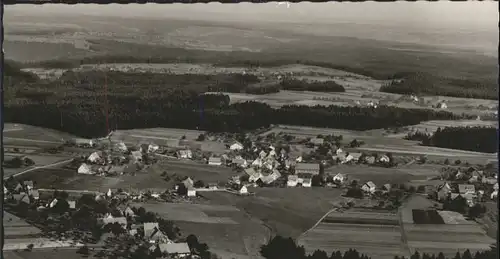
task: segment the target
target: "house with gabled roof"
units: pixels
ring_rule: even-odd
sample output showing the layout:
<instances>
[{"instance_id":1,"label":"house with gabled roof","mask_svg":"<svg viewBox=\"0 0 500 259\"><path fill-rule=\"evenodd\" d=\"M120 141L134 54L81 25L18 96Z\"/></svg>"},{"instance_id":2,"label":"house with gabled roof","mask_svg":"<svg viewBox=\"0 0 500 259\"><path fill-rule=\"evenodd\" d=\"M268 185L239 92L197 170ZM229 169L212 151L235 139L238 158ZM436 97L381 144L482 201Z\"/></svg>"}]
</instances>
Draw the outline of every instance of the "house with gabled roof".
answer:
<instances>
[{"instance_id":1,"label":"house with gabled roof","mask_svg":"<svg viewBox=\"0 0 500 259\"><path fill-rule=\"evenodd\" d=\"M89 162L94 163L100 162L101 159L102 161L102 153L101 151L97 151L92 153L91 153L89 157L87 159Z\"/></svg>"},{"instance_id":2,"label":"house with gabled roof","mask_svg":"<svg viewBox=\"0 0 500 259\"><path fill-rule=\"evenodd\" d=\"M261 179L265 184L269 184L275 181L281 177L281 175L278 170L274 169L271 174L270 174L266 176L261 177Z\"/></svg>"},{"instance_id":3,"label":"house with gabled roof","mask_svg":"<svg viewBox=\"0 0 500 259\"><path fill-rule=\"evenodd\" d=\"M323 145L324 143L324 139L322 138L311 138L309 142L314 145L317 146Z\"/></svg>"},{"instance_id":4,"label":"house with gabled roof","mask_svg":"<svg viewBox=\"0 0 500 259\"><path fill-rule=\"evenodd\" d=\"M474 194L476 193L475 188L475 186L471 184L459 184L458 187L459 193L462 194L466 194L470 193Z\"/></svg>"},{"instance_id":5,"label":"house with gabled roof","mask_svg":"<svg viewBox=\"0 0 500 259\"><path fill-rule=\"evenodd\" d=\"M318 175L320 172L320 165L316 163L297 163L295 167L295 173L298 174L302 173L306 173L314 175Z\"/></svg>"},{"instance_id":6,"label":"house with gabled roof","mask_svg":"<svg viewBox=\"0 0 500 259\"><path fill-rule=\"evenodd\" d=\"M376 189L376 185L371 181L367 182L361 186L361 188L364 192L369 193L373 193L371 194L375 193Z\"/></svg>"},{"instance_id":7,"label":"house with gabled roof","mask_svg":"<svg viewBox=\"0 0 500 259\"><path fill-rule=\"evenodd\" d=\"M343 183L347 180L347 175L339 173L337 174L333 177L333 180L334 182Z\"/></svg>"},{"instance_id":8,"label":"house with gabled roof","mask_svg":"<svg viewBox=\"0 0 500 259\"><path fill-rule=\"evenodd\" d=\"M177 151L177 155L179 158L186 159L192 159L193 155L192 151L189 149L184 149L186 150L181 150Z\"/></svg>"},{"instance_id":9,"label":"house with gabled roof","mask_svg":"<svg viewBox=\"0 0 500 259\"><path fill-rule=\"evenodd\" d=\"M91 174L95 174L95 172L93 171L91 166L85 163L84 163L82 164L81 164L77 170L77 173L80 174L86 174L90 175Z\"/></svg>"},{"instance_id":10,"label":"house with gabled roof","mask_svg":"<svg viewBox=\"0 0 500 259\"><path fill-rule=\"evenodd\" d=\"M243 185L239 190L239 192L238 190L239 194L248 194L248 190L246 186Z\"/></svg>"},{"instance_id":11,"label":"house with gabled roof","mask_svg":"<svg viewBox=\"0 0 500 259\"><path fill-rule=\"evenodd\" d=\"M29 191L29 195L35 200L39 200L40 196L39 191L35 189L33 189Z\"/></svg>"},{"instance_id":12,"label":"house with gabled roof","mask_svg":"<svg viewBox=\"0 0 500 259\"><path fill-rule=\"evenodd\" d=\"M25 190L24 189L24 188L21 183L18 183L14 189L14 192L19 193Z\"/></svg>"},{"instance_id":13,"label":"house with gabled roof","mask_svg":"<svg viewBox=\"0 0 500 259\"><path fill-rule=\"evenodd\" d=\"M245 172L249 177L249 182L255 182L261 178L262 176L261 172L256 170L253 168L247 168L246 170L245 168Z\"/></svg>"},{"instance_id":14,"label":"house with gabled roof","mask_svg":"<svg viewBox=\"0 0 500 259\"><path fill-rule=\"evenodd\" d=\"M302 183L302 187L311 187L312 185L312 179L310 178L307 178L303 179Z\"/></svg>"},{"instance_id":15,"label":"house with gabled roof","mask_svg":"<svg viewBox=\"0 0 500 259\"><path fill-rule=\"evenodd\" d=\"M239 167L246 168L248 165L247 161L245 159L241 158L236 158L232 160L232 164L234 164Z\"/></svg>"},{"instance_id":16,"label":"house with gabled roof","mask_svg":"<svg viewBox=\"0 0 500 259\"><path fill-rule=\"evenodd\" d=\"M28 191L34 188L34 184L33 181L24 181L23 184Z\"/></svg>"},{"instance_id":17,"label":"house with gabled roof","mask_svg":"<svg viewBox=\"0 0 500 259\"><path fill-rule=\"evenodd\" d=\"M193 187L194 183L194 181L189 177L186 178L186 179L182 181L182 182L186 188Z\"/></svg>"},{"instance_id":18,"label":"house with gabled roof","mask_svg":"<svg viewBox=\"0 0 500 259\"><path fill-rule=\"evenodd\" d=\"M191 253L190 249L187 243L178 243L168 242L170 243L166 243L158 244L158 247L161 252L162 253L166 254L172 257L172 256L176 258L183 258L187 257L192 254Z\"/></svg>"},{"instance_id":19,"label":"house with gabled roof","mask_svg":"<svg viewBox=\"0 0 500 259\"><path fill-rule=\"evenodd\" d=\"M230 151L231 150L236 151L243 150L244 148L243 144L239 143L241 142L235 141L229 146Z\"/></svg>"},{"instance_id":20,"label":"house with gabled roof","mask_svg":"<svg viewBox=\"0 0 500 259\"><path fill-rule=\"evenodd\" d=\"M222 165L222 162L220 157L210 157L208 161L209 166L210 165L214 165L218 166Z\"/></svg>"}]
</instances>

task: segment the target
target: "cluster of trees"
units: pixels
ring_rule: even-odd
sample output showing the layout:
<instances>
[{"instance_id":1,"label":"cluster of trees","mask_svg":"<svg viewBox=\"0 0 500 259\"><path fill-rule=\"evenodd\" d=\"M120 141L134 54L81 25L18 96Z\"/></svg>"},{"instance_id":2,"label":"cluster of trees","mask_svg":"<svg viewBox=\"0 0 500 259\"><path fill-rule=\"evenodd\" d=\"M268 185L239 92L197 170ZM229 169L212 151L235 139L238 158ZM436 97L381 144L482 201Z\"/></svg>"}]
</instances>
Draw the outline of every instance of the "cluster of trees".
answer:
<instances>
[{"instance_id":1,"label":"cluster of trees","mask_svg":"<svg viewBox=\"0 0 500 259\"><path fill-rule=\"evenodd\" d=\"M422 144L437 147L472 151L490 153L494 153L498 151L497 140L497 129L493 127L478 127L445 127L444 129L438 128L436 132L427 140L422 135Z\"/></svg>"},{"instance_id":2,"label":"cluster of trees","mask_svg":"<svg viewBox=\"0 0 500 259\"><path fill-rule=\"evenodd\" d=\"M276 236L267 244L262 246L260 251L262 256L267 259L281 259L285 258L290 259L370 259L369 255L362 254L354 249L350 249L342 254L340 251L334 251L329 255L326 251L318 250L314 251L311 255L306 255L304 247L298 245L290 238L285 238L280 236ZM484 252L477 252L473 256L469 250L464 251L462 254L458 252L453 259L492 259L497 258L497 254L496 247L492 247L492 249ZM421 254L417 251L408 259L447 259L441 251L438 255L432 254ZM405 256L401 257L395 256L395 259L405 259Z\"/></svg>"},{"instance_id":3,"label":"cluster of trees","mask_svg":"<svg viewBox=\"0 0 500 259\"><path fill-rule=\"evenodd\" d=\"M411 95L409 94L426 95L436 95L469 98L475 98L497 100L498 96L496 89L494 86L495 82L485 83L464 79L458 80L458 79L438 77L427 73L406 73L402 74L403 79L394 80L380 88L380 91L384 92Z\"/></svg>"},{"instance_id":4,"label":"cluster of trees","mask_svg":"<svg viewBox=\"0 0 500 259\"><path fill-rule=\"evenodd\" d=\"M402 137L406 140L418 141L422 142L423 145L428 145L432 136L432 134L426 132L416 131L414 132L410 132L404 137Z\"/></svg>"},{"instance_id":5,"label":"cluster of trees","mask_svg":"<svg viewBox=\"0 0 500 259\"><path fill-rule=\"evenodd\" d=\"M3 166L6 168L20 168L26 166L31 166L35 164L35 162L31 159L27 157L15 157L13 158L8 160L4 160L3 162Z\"/></svg>"},{"instance_id":6,"label":"cluster of trees","mask_svg":"<svg viewBox=\"0 0 500 259\"><path fill-rule=\"evenodd\" d=\"M345 92L344 86L340 85L333 81L315 81L311 82L306 80L301 80L290 78L285 78L280 81L280 86L285 90L307 91L328 92Z\"/></svg>"}]
</instances>

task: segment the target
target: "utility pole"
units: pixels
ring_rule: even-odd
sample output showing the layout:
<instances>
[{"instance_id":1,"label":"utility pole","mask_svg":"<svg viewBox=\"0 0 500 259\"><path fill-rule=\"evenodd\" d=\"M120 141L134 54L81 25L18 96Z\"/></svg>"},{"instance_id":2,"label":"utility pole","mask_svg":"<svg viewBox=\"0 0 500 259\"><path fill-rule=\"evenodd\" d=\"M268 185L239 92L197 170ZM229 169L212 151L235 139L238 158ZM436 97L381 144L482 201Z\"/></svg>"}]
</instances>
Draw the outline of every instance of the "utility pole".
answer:
<instances>
[{"instance_id":1,"label":"utility pole","mask_svg":"<svg viewBox=\"0 0 500 259\"><path fill-rule=\"evenodd\" d=\"M108 135L110 131L109 130L109 125L108 108L107 90L107 75L105 72L104 76L105 82L104 86L105 88L105 105L106 127L106 135Z\"/></svg>"}]
</instances>

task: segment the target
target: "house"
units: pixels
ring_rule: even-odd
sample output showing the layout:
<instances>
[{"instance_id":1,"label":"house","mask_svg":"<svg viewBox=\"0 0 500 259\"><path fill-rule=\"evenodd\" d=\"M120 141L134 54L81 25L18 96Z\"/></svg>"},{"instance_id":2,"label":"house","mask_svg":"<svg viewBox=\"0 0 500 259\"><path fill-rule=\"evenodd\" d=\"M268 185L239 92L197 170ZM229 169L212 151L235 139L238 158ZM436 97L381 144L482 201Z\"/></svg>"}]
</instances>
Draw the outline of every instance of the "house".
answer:
<instances>
[{"instance_id":1,"label":"house","mask_svg":"<svg viewBox=\"0 0 500 259\"><path fill-rule=\"evenodd\" d=\"M261 159L260 158L256 158L252 163L251 166L256 167L261 167L262 165L263 164Z\"/></svg>"},{"instance_id":2,"label":"house","mask_svg":"<svg viewBox=\"0 0 500 259\"><path fill-rule=\"evenodd\" d=\"M217 190L218 188L218 184L216 183L209 183L208 186L209 189L212 190Z\"/></svg>"},{"instance_id":3,"label":"house","mask_svg":"<svg viewBox=\"0 0 500 259\"><path fill-rule=\"evenodd\" d=\"M494 200L492 199L497 199L498 195L498 190L496 190L492 192L490 196L491 199Z\"/></svg>"},{"instance_id":4,"label":"house","mask_svg":"<svg viewBox=\"0 0 500 259\"><path fill-rule=\"evenodd\" d=\"M367 156L364 158L364 162L368 164L373 164L377 161L376 160L374 156Z\"/></svg>"},{"instance_id":5,"label":"house","mask_svg":"<svg viewBox=\"0 0 500 259\"><path fill-rule=\"evenodd\" d=\"M5 199L5 197L9 192L7 188L6 188L4 184L3 188L3 192L4 196Z\"/></svg>"},{"instance_id":6,"label":"house","mask_svg":"<svg viewBox=\"0 0 500 259\"><path fill-rule=\"evenodd\" d=\"M92 153L91 154L87 159L88 161L92 163L96 163L100 161L102 159L101 157L102 153L98 151Z\"/></svg>"},{"instance_id":7,"label":"house","mask_svg":"<svg viewBox=\"0 0 500 259\"><path fill-rule=\"evenodd\" d=\"M333 177L333 181L335 182L342 183L347 180L347 176L344 174L339 173Z\"/></svg>"},{"instance_id":8,"label":"house","mask_svg":"<svg viewBox=\"0 0 500 259\"><path fill-rule=\"evenodd\" d=\"M134 162L134 163L138 163L142 162L143 158L143 155L141 151L132 151L131 154L132 158Z\"/></svg>"},{"instance_id":9,"label":"house","mask_svg":"<svg viewBox=\"0 0 500 259\"><path fill-rule=\"evenodd\" d=\"M447 105L444 100L442 101L441 101L436 104L436 108L441 109L447 109Z\"/></svg>"},{"instance_id":10,"label":"house","mask_svg":"<svg viewBox=\"0 0 500 259\"><path fill-rule=\"evenodd\" d=\"M111 224L118 223L122 228L126 228L127 224L127 219L124 217L114 217L110 215L106 215L105 217L100 219L100 222L102 222L102 225L105 226L109 224Z\"/></svg>"},{"instance_id":11,"label":"house","mask_svg":"<svg viewBox=\"0 0 500 259\"><path fill-rule=\"evenodd\" d=\"M231 178L231 182L235 184L240 185L241 183L240 176L236 175L237 176L232 176Z\"/></svg>"},{"instance_id":12,"label":"house","mask_svg":"<svg viewBox=\"0 0 500 259\"><path fill-rule=\"evenodd\" d=\"M87 175L95 174L95 172L93 172L92 167L90 165L83 163L83 165L82 163L78 169L77 168L77 173L80 174L89 174Z\"/></svg>"},{"instance_id":13,"label":"house","mask_svg":"<svg viewBox=\"0 0 500 259\"><path fill-rule=\"evenodd\" d=\"M40 197L39 192L38 190L31 190L29 193L30 196L35 200L39 200Z\"/></svg>"},{"instance_id":14,"label":"house","mask_svg":"<svg viewBox=\"0 0 500 259\"><path fill-rule=\"evenodd\" d=\"M388 191L387 192L391 190L391 184L387 184L389 183L385 184L382 186L382 190L384 191Z\"/></svg>"},{"instance_id":15,"label":"house","mask_svg":"<svg viewBox=\"0 0 500 259\"><path fill-rule=\"evenodd\" d=\"M376 190L376 185L371 181L368 182L362 185L361 189L365 192L370 193L374 193Z\"/></svg>"},{"instance_id":16,"label":"house","mask_svg":"<svg viewBox=\"0 0 500 259\"><path fill-rule=\"evenodd\" d=\"M68 204L70 209L76 209L76 201L67 201Z\"/></svg>"},{"instance_id":17,"label":"house","mask_svg":"<svg viewBox=\"0 0 500 259\"><path fill-rule=\"evenodd\" d=\"M122 214L126 217L135 217L135 214L131 207L127 206L125 210L122 211Z\"/></svg>"},{"instance_id":18,"label":"house","mask_svg":"<svg viewBox=\"0 0 500 259\"><path fill-rule=\"evenodd\" d=\"M320 166L319 164L311 163L297 163L295 167L295 173L298 174L302 173L306 173L314 175L318 175L320 172Z\"/></svg>"},{"instance_id":19,"label":"house","mask_svg":"<svg viewBox=\"0 0 500 259\"><path fill-rule=\"evenodd\" d=\"M451 199L454 200L458 198L465 199L465 200L469 206L473 206L474 204L474 202L475 194L469 193L464 194L458 193L451 193Z\"/></svg>"},{"instance_id":20,"label":"house","mask_svg":"<svg viewBox=\"0 0 500 259\"><path fill-rule=\"evenodd\" d=\"M222 162L220 157L210 157L208 161L208 164L211 165L215 165L219 166L222 165Z\"/></svg>"},{"instance_id":21,"label":"house","mask_svg":"<svg viewBox=\"0 0 500 259\"><path fill-rule=\"evenodd\" d=\"M23 184L28 191L33 189L34 187L33 181L24 181Z\"/></svg>"},{"instance_id":22,"label":"house","mask_svg":"<svg viewBox=\"0 0 500 259\"><path fill-rule=\"evenodd\" d=\"M55 198L49 203L48 207L51 208L53 208L58 202L59 201Z\"/></svg>"},{"instance_id":23,"label":"house","mask_svg":"<svg viewBox=\"0 0 500 259\"><path fill-rule=\"evenodd\" d=\"M301 163L303 160L302 156L300 156L296 158L295 161L297 163Z\"/></svg>"},{"instance_id":24,"label":"house","mask_svg":"<svg viewBox=\"0 0 500 259\"><path fill-rule=\"evenodd\" d=\"M265 158L267 155L267 153L263 150L259 153L259 157L261 158Z\"/></svg>"},{"instance_id":25,"label":"house","mask_svg":"<svg viewBox=\"0 0 500 259\"><path fill-rule=\"evenodd\" d=\"M445 200L448 196L448 195L451 191L451 187L448 183L444 183L444 184L438 187L437 196L439 201Z\"/></svg>"},{"instance_id":26,"label":"house","mask_svg":"<svg viewBox=\"0 0 500 259\"><path fill-rule=\"evenodd\" d=\"M498 183L496 178L487 177L483 177L482 179L482 183L487 184L494 185Z\"/></svg>"},{"instance_id":27,"label":"house","mask_svg":"<svg viewBox=\"0 0 500 259\"><path fill-rule=\"evenodd\" d=\"M232 160L232 163L239 167L246 168L248 165L247 161L245 159L241 158L236 158Z\"/></svg>"},{"instance_id":28,"label":"house","mask_svg":"<svg viewBox=\"0 0 500 259\"><path fill-rule=\"evenodd\" d=\"M293 187L297 186L298 182L298 176L296 175L288 175L287 184L288 187Z\"/></svg>"},{"instance_id":29,"label":"house","mask_svg":"<svg viewBox=\"0 0 500 259\"><path fill-rule=\"evenodd\" d=\"M159 229L159 226L157 222L146 222L143 224L144 236L145 238L149 237L153 236L152 235L155 231L155 229Z\"/></svg>"},{"instance_id":30,"label":"house","mask_svg":"<svg viewBox=\"0 0 500 259\"><path fill-rule=\"evenodd\" d=\"M388 163L390 162L390 158L386 155L383 155L378 158L378 162L383 163Z\"/></svg>"},{"instance_id":31,"label":"house","mask_svg":"<svg viewBox=\"0 0 500 259\"><path fill-rule=\"evenodd\" d=\"M467 193L475 194L475 186L470 184L460 184L458 185L459 193L462 194L469 194Z\"/></svg>"},{"instance_id":32,"label":"house","mask_svg":"<svg viewBox=\"0 0 500 259\"><path fill-rule=\"evenodd\" d=\"M312 138L309 142L314 145L317 146L323 145L324 143L324 139L322 138Z\"/></svg>"},{"instance_id":33,"label":"house","mask_svg":"<svg viewBox=\"0 0 500 259\"><path fill-rule=\"evenodd\" d=\"M180 150L177 152L177 156L180 158L187 159L192 159L192 157L193 155L191 150L187 149L185 150Z\"/></svg>"},{"instance_id":34,"label":"house","mask_svg":"<svg viewBox=\"0 0 500 259\"><path fill-rule=\"evenodd\" d=\"M21 203L30 204L30 200L28 195L27 194L23 192L24 193L17 194L13 194L12 197L19 205Z\"/></svg>"},{"instance_id":35,"label":"house","mask_svg":"<svg viewBox=\"0 0 500 259\"><path fill-rule=\"evenodd\" d=\"M23 191L24 189L24 187L20 184L22 183L18 183L14 189L14 191L18 193Z\"/></svg>"},{"instance_id":36,"label":"house","mask_svg":"<svg viewBox=\"0 0 500 259\"><path fill-rule=\"evenodd\" d=\"M498 191L499 187L498 189L498 182L493 185L493 190Z\"/></svg>"},{"instance_id":37,"label":"house","mask_svg":"<svg viewBox=\"0 0 500 259\"><path fill-rule=\"evenodd\" d=\"M194 183L194 181L189 177L186 178L186 179L182 181L182 182L186 188L193 187Z\"/></svg>"},{"instance_id":38,"label":"house","mask_svg":"<svg viewBox=\"0 0 500 259\"><path fill-rule=\"evenodd\" d=\"M230 150L235 151L243 150L244 148L244 146L239 142L236 141L232 143L229 147Z\"/></svg>"},{"instance_id":39,"label":"house","mask_svg":"<svg viewBox=\"0 0 500 259\"><path fill-rule=\"evenodd\" d=\"M266 176L264 176L260 178L265 184L269 184L277 180L281 175L278 170L274 169L272 173Z\"/></svg>"},{"instance_id":40,"label":"house","mask_svg":"<svg viewBox=\"0 0 500 259\"><path fill-rule=\"evenodd\" d=\"M107 197L111 197L113 193L112 193L111 189L108 189L108 192L106 194Z\"/></svg>"},{"instance_id":41,"label":"house","mask_svg":"<svg viewBox=\"0 0 500 259\"><path fill-rule=\"evenodd\" d=\"M159 146L155 144L149 144L148 147L147 152L150 153L155 153L158 149L159 151Z\"/></svg>"},{"instance_id":42,"label":"house","mask_svg":"<svg viewBox=\"0 0 500 259\"><path fill-rule=\"evenodd\" d=\"M191 186L192 187L188 187L187 190L187 196L190 197L196 197L196 190L195 188Z\"/></svg>"},{"instance_id":43,"label":"house","mask_svg":"<svg viewBox=\"0 0 500 259\"><path fill-rule=\"evenodd\" d=\"M307 178L303 179L302 183L302 187L311 187L312 185L312 179L310 178Z\"/></svg>"},{"instance_id":44,"label":"house","mask_svg":"<svg viewBox=\"0 0 500 259\"><path fill-rule=\"evenodd\" d=\"M239 194L248 194L248 190L246 186L242 186L239 191Z\"/></svg>"},{"instance_id":45,"label":"house","mask_svg":"<svg viewBox=\"0 0 500 259\"><path fill-rule=\"evenodd\" d=\"M115 149L121 152L127 152L128 150L127 145L126 147L125 143L121 142L117 143L116 143L114 147L115 147Z\"/></svg>"},{"instance_id":46,"label":"house","mask_svg":"<svg viewBox=\"0 0 500 259\"><path fill-rule=\"evenodd\" d=\"M183 258L188 257L191 253L190 249L187 243L175 243L169 242L171 243L163 243L158 245L158 247L161 252L166 254L173 258L172 256L175 256L175 258Z\"/></svg>"},{"instance_id":47,"label":"house","mask_svg":"<svg viewBox=\"0 0 500 259\"><path fill-rule=\"evenodd\" d=\"M248 180L250 183L255 182L261 178L262 177L262 173L261 175L260 171L257 171L253 168L247 168L249 169L245 169L245 173L249 176L249 180Z\"/></svg>"}]
</instances>

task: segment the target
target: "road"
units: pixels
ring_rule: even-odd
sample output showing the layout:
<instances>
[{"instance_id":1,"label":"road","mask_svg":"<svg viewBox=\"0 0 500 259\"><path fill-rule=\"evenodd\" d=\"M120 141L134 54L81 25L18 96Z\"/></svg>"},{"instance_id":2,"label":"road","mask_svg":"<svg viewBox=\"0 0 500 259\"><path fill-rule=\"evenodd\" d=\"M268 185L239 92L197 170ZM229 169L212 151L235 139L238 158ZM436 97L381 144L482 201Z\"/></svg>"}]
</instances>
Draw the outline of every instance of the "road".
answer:
<instances>
[{"instance_id":1,"label":"road","mask_svg":"<svg viewBox=\"0 0 500 259\"><path fill-rule=\"evenodd\" d=\"M48 168L65 164L65 163L69 163L73 161L73 158L65 160L42 166L36 166L28 169L21 172L16 173L12 175L3 178L6 180L11 176L14 177L17 177L26 173L39 169Z\"/></svg>"}]
</instances>

